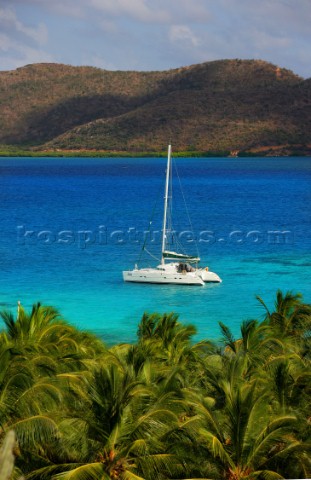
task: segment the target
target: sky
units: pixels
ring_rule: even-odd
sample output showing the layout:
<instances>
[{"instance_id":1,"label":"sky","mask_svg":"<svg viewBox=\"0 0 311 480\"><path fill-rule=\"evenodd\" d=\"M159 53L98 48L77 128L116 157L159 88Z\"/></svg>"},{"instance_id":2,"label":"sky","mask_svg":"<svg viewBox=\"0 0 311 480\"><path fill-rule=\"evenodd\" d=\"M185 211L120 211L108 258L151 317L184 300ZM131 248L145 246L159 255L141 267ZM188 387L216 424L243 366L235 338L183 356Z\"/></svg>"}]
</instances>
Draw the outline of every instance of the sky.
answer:
<instances>
[{"instance_id":1,"label":"sky","mask_svg":"<svg viewBox=\"0 0 311 480\"><path fill-rule=\"evenodd\" d=\"M305 78L311 77L311 0L0 0L0 70L11 70L28 64L46 62L93 66L109 70L166 70L214 60L237 58L242 59L261 59L291 70Z\"/></svg>"}]
</instances>

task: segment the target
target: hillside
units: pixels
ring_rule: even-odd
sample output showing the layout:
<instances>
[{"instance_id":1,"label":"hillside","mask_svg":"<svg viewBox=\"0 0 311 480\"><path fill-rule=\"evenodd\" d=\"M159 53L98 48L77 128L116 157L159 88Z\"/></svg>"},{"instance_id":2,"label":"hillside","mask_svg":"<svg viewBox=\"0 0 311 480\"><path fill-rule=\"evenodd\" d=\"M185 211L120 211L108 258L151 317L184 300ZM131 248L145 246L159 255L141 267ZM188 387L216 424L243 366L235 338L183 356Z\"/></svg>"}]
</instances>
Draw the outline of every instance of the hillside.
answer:
<instances>
[{"instance_id":1,"label":"hillside","mask_svg":"<svg viewBox=\"0 0 311 480\"><path fill-rule=\"evenodd\" d=\"M42 150L69 150L140 151L163 151L169 140L173 142L175 150L209 152L233 151L242 152L260 152L267 154L311 153L311 79L304 80L290 71L262 61L248 60L222 60L161 72L108 71L90 67L75 67L56 64L39 64L29 65L12 71L0 72L0 144Z\"/></svg>"}]
</instances>

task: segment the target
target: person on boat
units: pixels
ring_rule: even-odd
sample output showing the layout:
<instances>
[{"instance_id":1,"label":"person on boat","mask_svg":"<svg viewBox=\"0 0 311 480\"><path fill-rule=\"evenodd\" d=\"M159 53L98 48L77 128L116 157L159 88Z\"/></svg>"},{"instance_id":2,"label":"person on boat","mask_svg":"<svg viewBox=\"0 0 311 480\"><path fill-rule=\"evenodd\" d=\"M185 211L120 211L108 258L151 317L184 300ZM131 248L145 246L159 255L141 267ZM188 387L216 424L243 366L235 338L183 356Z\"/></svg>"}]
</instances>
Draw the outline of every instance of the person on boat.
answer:
<instances>
[{"instance_id":1,"label":"person on boat","mask_svg":"<svg viewBox=\"0 0 311 480\"><path fill-rule=\"evenodd\" d=\"M194 269L190 264L186 264L186 271L189 272L194 272L195 271L195 267Z\"/></svg>"}]
</instances>

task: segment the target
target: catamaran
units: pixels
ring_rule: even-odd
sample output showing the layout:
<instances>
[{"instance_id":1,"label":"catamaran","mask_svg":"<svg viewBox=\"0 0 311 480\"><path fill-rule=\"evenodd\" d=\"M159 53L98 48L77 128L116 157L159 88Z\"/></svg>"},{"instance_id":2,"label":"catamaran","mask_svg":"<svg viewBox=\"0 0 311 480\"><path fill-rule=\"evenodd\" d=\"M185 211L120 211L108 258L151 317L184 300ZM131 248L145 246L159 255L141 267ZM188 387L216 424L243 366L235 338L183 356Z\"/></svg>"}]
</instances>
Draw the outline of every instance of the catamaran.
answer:
<instances>
[{"instance_id":1,"label":"catamaran","mask_svg":"<svg viewBox=\"0 0 311 480\"><path fill-rule=\"evenodd\" d=\"M199 256L193 256L168 250L167 246L170 227L169 228L168 222L169 185L172 171L171 158L171 144L168 149L165 187L164 202L164 210L162 236L161 263L156 268L138 268L137 264L133 270L123 271L123 279L127 282L145 283L166 284L197 285L204 285L205 282L218 283L222 281L218 275L207 268L209 267L200 268L199 263L200 259Z\"/></svg>"}]
</instances>

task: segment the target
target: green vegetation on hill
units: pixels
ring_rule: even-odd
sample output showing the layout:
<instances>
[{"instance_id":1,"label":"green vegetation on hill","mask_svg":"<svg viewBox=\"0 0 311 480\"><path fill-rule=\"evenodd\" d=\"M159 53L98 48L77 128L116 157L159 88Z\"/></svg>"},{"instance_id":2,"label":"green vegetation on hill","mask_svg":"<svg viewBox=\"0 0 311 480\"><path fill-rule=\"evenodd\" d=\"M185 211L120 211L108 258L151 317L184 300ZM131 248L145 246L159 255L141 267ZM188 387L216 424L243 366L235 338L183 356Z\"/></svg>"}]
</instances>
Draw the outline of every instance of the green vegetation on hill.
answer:
<instances>
[{"instance_id":1,"label":"green vegetation on hill","mask_svg":"<svg viewBox=\"0 0 311 480\"><path fill-rule=\"evenodd\" d=\"M0 72L0 142L3 146L2 153L6 153L5 146L18 146L22 155L24 151L54 152L67 155L77 151L102 152L154 153L162 151L169 141L173 142L175 151L209 154L213 152L263 154L309 154L311 150L311 115L310 111L311 95L311 80L304 80L290 71L259 60L222 60L161 72L108 71L90 67L74 67L56 64L37 64L25 66L14 71Z\"/></svg>"},{"instance_id":2,"label":"green vegetation on hill","mask_svg":"<svg viewBox=\"0 0 311 480\"><path fill-rule=\"evenodd\" d=\"M0 465L1 480L24 476L26 480L147 480L192 479L255 480L310 477L310 363L311 306L303 303L300 294L278 292L273 313L268 310L262 299L258 298L266 313L265 321L250 320L242 322L240 338L236 340L226 325L220 324L223 339L219 345L208 341L193 343L192 338L196 331L194 326L181 324L175 314L144 314L138 327L137 340L134 344L121 344L108 347L93 335L79 331L65 322L54 308L36 304L29 314L21 306L16 319L10 312L2 312L5 328L0 335Z\"/></svg>"}]
</instances>

